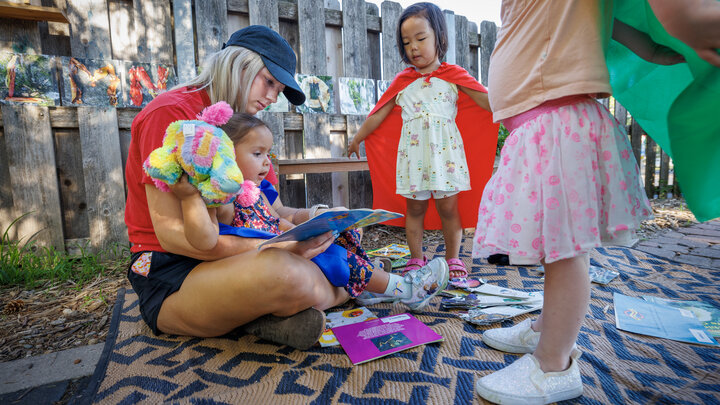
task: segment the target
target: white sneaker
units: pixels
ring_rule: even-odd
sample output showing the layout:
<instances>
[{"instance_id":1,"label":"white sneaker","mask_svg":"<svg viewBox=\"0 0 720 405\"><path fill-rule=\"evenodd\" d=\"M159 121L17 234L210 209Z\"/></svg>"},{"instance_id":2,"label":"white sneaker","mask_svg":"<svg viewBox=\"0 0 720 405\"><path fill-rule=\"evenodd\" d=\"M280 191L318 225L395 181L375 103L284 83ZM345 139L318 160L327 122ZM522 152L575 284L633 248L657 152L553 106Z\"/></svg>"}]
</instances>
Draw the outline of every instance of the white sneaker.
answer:
<instances>
[{"instance_id":1,"label":"white sneaker","mask_svg":"<svg viewBox=\"0 0 720 405\"><path fill-rule=\"evenodd\" d=\"M493 348L504 352L513 353L533 353L537 347L541 333L531 329L532 320L529 318L511 327L491 329L486 331L482 334L482 339L485 344Z\"/></svg>"},{"instance_id":2,"label":"white sneaker","mask_svg":"<svg viewBox=\"0 0 720 405\"><path fill-rule=\"evenodd\" d=\"M571 355L569 369L559 372L550 372L546 373L542 371L536 358L531 354L527 354L505 368L479 379L475 385L477 394L489 401L500 404L545 404L580 397L583 393L583 385L577 361L581 354L576 348Z\"/></svg>"},{"instance_id":3,"label":"white sneaker","mask_svg":"<svg viewBox=\"0 0 720 405\"><path fill-rule=\"evenodd\" d=\"M364 290L360 295L355 298L356 303L363 306L373 305L375 304L389 302L394 303L400 299L396 297L379 293L375 293Z\"/></svg>"},{"instance_id":4,"label":"white sneaker","mask_svg":"<svg viewBox=\"0 0 720 405\"><path fill-rule=\"evenodd\" d=\"M446 288L449 278L449 268L444 258L435 258L419 269L410 271L405 274L404 278L407 283L411 285L412 290L411 297L399 300L403 303L408 306L411 311L416 312L423 310L432 298Z\"/></svg>"}]
</instances>

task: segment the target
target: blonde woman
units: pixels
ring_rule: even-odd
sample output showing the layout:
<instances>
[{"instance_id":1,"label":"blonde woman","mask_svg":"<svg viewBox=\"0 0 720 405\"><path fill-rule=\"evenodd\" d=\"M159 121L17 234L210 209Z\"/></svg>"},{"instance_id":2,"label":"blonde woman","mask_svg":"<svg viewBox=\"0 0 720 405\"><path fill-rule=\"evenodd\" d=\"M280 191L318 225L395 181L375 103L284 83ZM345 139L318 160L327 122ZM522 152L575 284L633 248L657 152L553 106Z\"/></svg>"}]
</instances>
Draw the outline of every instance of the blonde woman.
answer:
<instances>
[{"instance_id":1,"label":"blonde woman","mask_svg":"<svg viewBox=\"0 0 720 405\"><path fill-rule=\"evenodd\" d=\"M222 235L214 249L203 251L193 248L185 237L181 203L174 194L160 191L142 169L142 164L152 150L160 146L167 126L175 120L194 119L206 106L224 100L236 111L254 114L276 101L279 92L283 92L289 101L298 106L306 100L294 78L296 62L294 51L281 36L267 27L254 25L235 32L221 50L210 56L197 77L155 98L134 119L131 129L132 136L126 168L128 194L125 215L133 256L127 276L138 295L142 317L155 334L164 333L203 337L220 336L244 324L248 331L266 339L304 349L314 344L324 329L324 310L346 300L348 295L341 288L333 287L310 259L327 248L333 239L330 233L302 242L289 242L277 247L257 251L260 240ZM278 213L295 224L308 219L310 210L281 207Z\"/></svg>"}]
</instances>

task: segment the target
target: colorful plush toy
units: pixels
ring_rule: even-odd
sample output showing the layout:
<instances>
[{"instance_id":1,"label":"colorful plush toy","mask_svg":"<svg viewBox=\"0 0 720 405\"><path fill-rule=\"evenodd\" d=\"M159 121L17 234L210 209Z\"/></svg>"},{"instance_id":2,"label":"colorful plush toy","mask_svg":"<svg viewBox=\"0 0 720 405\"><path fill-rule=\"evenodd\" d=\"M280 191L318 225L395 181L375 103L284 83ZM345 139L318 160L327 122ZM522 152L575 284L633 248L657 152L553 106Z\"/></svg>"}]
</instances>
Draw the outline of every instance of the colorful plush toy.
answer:
<instances>
[{"instance_id":1,"label":"colorful plush toy","mask_svg":"<svg viewBox=\"0 0 720 405\"><path fill-rule=\"evenodd\" d=\"M198 120L182 120L171 123L168 127L161 147L153 151L143 164L144 169L161 191L170 191L169 185L177 183L184 172L188 174L189 182L199 190L207 206L213 207L229 203L242 191L243 176L235 161L234 145L225 132L216 126L225 124L233 114L232 108L226 103L221 101L208 107L198 116Z\"/></svg>"}]
</instances>

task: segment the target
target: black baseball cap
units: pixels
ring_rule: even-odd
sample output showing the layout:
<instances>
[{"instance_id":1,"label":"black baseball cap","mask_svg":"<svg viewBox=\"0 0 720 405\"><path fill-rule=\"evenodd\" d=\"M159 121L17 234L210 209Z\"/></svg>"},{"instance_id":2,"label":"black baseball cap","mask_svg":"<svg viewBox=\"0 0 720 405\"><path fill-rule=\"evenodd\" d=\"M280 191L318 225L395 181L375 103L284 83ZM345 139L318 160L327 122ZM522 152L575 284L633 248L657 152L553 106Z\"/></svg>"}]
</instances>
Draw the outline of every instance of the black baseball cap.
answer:
<instances>
[{"instance_id":1,"label":"black baseball cap","mask_svg":"<svg viewBox=\"0 0 720 405\"><path fill-rule=\"evenodd\" d=\"M288 100L295 105L302 105L305 101L305 97L294 77L296 66L296 56L288 42L272 29L262 25L252 25L232 33L227 43L223 44L223 49L229 46L239 46L252 50L261 56L265 66L275 79L286 86L283 92Z\"/></svg>"}]
</instances>

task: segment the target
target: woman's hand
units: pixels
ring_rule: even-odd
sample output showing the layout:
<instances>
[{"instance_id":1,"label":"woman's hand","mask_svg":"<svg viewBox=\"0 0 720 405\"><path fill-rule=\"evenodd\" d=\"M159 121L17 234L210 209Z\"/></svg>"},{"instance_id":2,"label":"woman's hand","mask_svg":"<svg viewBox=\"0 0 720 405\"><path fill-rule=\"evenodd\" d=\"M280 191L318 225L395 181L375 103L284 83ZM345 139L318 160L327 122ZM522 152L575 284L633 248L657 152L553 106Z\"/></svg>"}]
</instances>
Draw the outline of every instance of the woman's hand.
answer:
<instances>
[{"instance_id":1,"label":"woman's hand","mask_svg":"<svg viewBox=\"0 0 720 405\"><path fill-rule=\"evenodd\" d=\"M193 197L200 194L198 189L188 182L188 174L184 173L183 174L178 182L172 185L168 185L173 194L180 200L185 200Z\"/></svg>"},{"instance_id":2,"label":"woman's hand","mask_svg":"<svg viewBox=\"0 0 720 405\"><path fill-rule=\"evenodd\" d=\"M267 247L273 247L285 249L297 254L307 259L311 259L323 252L332 244L334 240L333 233L329 231L316 237L301 241L282 242L270 245L263 246L263 249Z\"/></svg>"}]
</instances>

